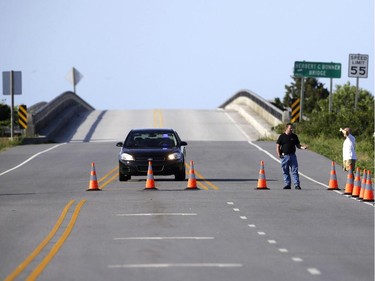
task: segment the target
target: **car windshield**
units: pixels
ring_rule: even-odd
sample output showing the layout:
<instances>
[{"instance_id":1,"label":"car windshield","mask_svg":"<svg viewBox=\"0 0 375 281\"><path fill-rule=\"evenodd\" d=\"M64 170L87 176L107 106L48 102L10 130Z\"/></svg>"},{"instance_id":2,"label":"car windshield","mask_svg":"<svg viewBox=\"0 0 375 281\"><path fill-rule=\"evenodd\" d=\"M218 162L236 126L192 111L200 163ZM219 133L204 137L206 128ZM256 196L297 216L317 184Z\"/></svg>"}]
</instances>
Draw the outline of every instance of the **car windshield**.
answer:
<instances>
[{"instance_id":1,"label":"car windshield","mask_svg":"<svg viewBox=\"0 0 375 281\"><path fill-rule=\"evenodd\" d=\"M125 142L125 146L128 147L163 147L167 148L168 147L172 147L176 146L177 143L175 135L171 132L132 132L127 138Z\"/></svg>"}]
</instances>

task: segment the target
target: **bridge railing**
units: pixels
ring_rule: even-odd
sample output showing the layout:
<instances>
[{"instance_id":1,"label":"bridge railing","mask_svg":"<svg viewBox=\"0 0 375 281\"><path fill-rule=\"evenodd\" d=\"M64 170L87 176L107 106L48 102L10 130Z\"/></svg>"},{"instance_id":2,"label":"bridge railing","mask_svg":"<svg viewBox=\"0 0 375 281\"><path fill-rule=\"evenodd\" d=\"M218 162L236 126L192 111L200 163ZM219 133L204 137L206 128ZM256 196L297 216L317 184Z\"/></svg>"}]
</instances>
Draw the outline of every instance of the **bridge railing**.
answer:
<instances>
[{"instance_id":1,"label":"bridge railing","mask_svg":"<svg viewBox=\"0 0 375 281\"><path fill-rule=\"evenodd\" d=\"M249 90L241 90L235 94L229 99L221 105L220 104L219 108L228 108L234 105L239 105L246 106L269 123L270 125L275 126L279 124L288 122L290 119L288 111L283 111L278 108L271 103Z\"/></svg>"},{"instance_id":2,"label":"bridge railing","mask_svg":"<svg viewBox=\"0 0 375 281\"><path fill-rule=\"evenodd\" d=\"M28 118L28 124L27 135L29 136L42 135L48 138L53 136L61 128L66 124L73 115L83 111L92 111L94 108L73 92L68 91L63 93L48 103L44 102L39 103L32 106L27 110L29 111Z\"/></svg>"}]
</instances>

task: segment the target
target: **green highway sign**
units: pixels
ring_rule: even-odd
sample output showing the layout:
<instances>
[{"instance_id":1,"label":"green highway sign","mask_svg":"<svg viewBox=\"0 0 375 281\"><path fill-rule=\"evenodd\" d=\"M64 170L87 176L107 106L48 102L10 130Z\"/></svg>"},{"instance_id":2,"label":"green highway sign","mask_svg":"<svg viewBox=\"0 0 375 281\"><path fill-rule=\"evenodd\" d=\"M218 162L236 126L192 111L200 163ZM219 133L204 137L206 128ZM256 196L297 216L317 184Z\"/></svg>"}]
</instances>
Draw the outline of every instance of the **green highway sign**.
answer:
<instances>
[{"instance_id":1,"label":"green highway sign","mask_svg":"<svg viewBox=\"0 0 375 281\"><path fill-rule=\"evenodd\" d=\"M314 77L335 78L341 78L341 63L336 63L314 62L300 61L296 61L294 65L294 75L297 77Z\"/></svg>"}]
</instances>

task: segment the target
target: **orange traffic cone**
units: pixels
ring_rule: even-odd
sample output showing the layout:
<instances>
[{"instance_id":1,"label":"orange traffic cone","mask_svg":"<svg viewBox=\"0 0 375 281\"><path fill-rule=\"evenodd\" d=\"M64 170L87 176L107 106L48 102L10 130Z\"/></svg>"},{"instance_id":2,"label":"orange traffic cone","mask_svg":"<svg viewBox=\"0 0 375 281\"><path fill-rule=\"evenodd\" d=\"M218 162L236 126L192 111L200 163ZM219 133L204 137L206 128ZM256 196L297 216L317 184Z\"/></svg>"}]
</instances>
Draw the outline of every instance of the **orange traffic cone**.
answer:
<instances>
[{"instance_id":1,"label":"orange traffic cone","mask_svg":"<svg viewBox=\"0 0 375 281\"><path fill-rule=\"evenodd\" d=\"M351 195L353 191L354 185L354 180L353 175L352 166L350 166L347 177L347 181L346 183L345 190L344 194L347 195Z\"/></svg>"},{"instance_id":2,"label":"orange traffic cone","mask_svg":"<svg viewBox=\"0 0 375 281\"><path fill-rule=\"evenodd\" d=\"M157 188L155 186L155 181L154 181L152 165L151 161L149 161L148 164L147 178L145 188L145 190L156 190Z\"/></svg>"},{"instance_id":3,"label":"orange traffic cone","mask_svg":"<svg viewBox=\"0 0 375 281\"><path fill-rule=\"evenodd\" d=\"M338 187L338 183L336 173L335 167L335 163L336 162L332 161L332 168L331 168L329 184L328 190L341 190Z\"/></svg>"},{"instance_id":4,"label":"orange traffic cone","mask_svg":"<svg viewBox=\"0 0 375 281\"><path fill-rule=\"evenodd\" d=\"M96 174L95 165L93 161L91 165L92 166L91 169L90 177L89 188L88 187L87 191L98 191L102 190L98 187L98 183Z\"/></svg>"},{"instance_id":5,"label":"orange traffic cone","mask_svg":"<svg viewBox=\"0 0 375 281\"><path fill-rule=\"evenodd\" d=\"M371 172L369 169L367 172L367 176L366 185L363 198L363 201L368 202L372 202L374 201L374 197L372 183L371 176Z\"/></svg>"},{"instance_id":6,"label":"orange traffic cone","mask_svg":"<svg viewBox=\"0 0 375 281\"><path fill-rule=\"evenodd\" d=\"M264 166L264 161L261 161L260 164L260 169L258 179L257 185L257 189L264 189L268 190L267 185L265 173Z\"/></svg>"},{"instance_id":7,"label":"orange traffic cone","mask_svg":"<svg viewBox=\"0 0 375 281\"><path fill-rule=\"evenodd\" d=\"M358 198L358 199L362 200L363 199L365 190L367 177L367 173L366 169L363 170L362 179L360 192Z\"/></svg>"},{"instance_id":8,"label":"orange traffic cone","mask_svg":"<svg viewBox=\"0 0 375 281\"><path fill-rule=\"evenodd\" d=\"M197 186L196 175L195 177L194 162L192 161L190 161L190 168L188 181L186 190L199 190L199 188Z\"/></svg>"},{"instance_id":9,"label":"orange traffic cone","mask_svg":"<svg viewBox=\"0 0 375 281\"><path fill-rule=\"evenodd\" d=\"M358 167L357 166L356 173L354 180L354 184L352 193L352 197L359 197L360 192L361 188L361 183L360 172L360 168Z\"/></svg>"}]
</instances>

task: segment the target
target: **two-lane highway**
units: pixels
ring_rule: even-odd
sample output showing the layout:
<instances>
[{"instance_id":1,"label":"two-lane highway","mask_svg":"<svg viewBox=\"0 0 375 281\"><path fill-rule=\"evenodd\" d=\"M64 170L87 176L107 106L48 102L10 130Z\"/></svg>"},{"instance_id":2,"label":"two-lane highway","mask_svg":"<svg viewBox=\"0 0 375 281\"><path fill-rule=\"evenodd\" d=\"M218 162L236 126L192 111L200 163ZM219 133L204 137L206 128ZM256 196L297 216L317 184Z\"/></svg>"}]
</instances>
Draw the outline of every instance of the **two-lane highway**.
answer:
<instances>
[{"instance_id":1,"label":"two-lane highway","mask_svg":"<svg viewBox=\"0 0 375 281\"><path fill-rule=\"evenodd\" d=\"M338 192L327 191L331 161L310 151L298 151L300 166L302 190L284 190L280 165L274 158L275 142L256 142L257 136L253 128L235 113L218 110L138 110L94 112L88 116L80 116L78 120L58 136L65 143L20 146L0 153L0 250L0 278L7 280L119 280L338 280L374 280L374 206L345 197ZM185 191L187 182L177 182L171 177L155 176L157 191L144 190L146 177L133 177L129 182L119 182L117 175L117 152L116 141L122 141L128 130L134 127L172 127L178 131L182 139L187 141L187 164L193 159L199 188L195 191ZM92 161L94 162L101 191L87 191ZM264 161L268 190L256 190L260 161ZM337 168L340 187L345 185L345 174Z\"/></svg>"}]
</instances>

